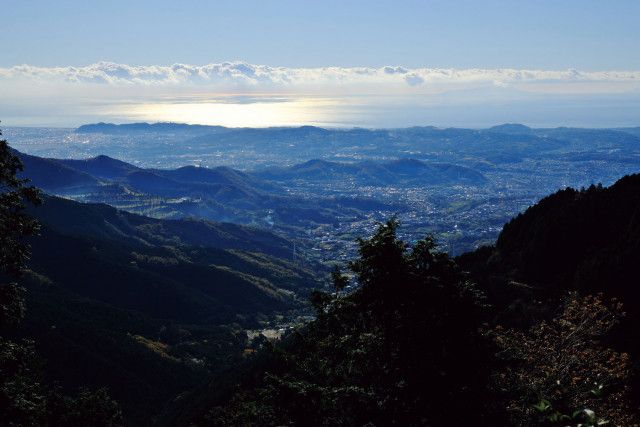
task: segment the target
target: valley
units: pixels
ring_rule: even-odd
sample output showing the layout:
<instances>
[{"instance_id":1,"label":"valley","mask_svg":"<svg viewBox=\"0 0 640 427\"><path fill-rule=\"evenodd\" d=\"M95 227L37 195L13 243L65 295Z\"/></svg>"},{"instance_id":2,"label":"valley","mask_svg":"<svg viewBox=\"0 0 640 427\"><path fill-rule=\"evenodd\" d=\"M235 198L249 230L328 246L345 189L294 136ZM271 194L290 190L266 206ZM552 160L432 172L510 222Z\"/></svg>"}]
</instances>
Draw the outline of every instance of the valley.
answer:
<instances>
[{"instance_id":1,"label":"valley","mask_svg":"<svg viewBox=\"0 0 640 427\"><path fill-rule=\"evenodd\" d=\"M510 264L525 272L516 255L497 271L494 262L509 253L522 254L527 249L506 247L504 241L520 242L526 234L513 226L526 220L521 216L545 205L537 200L559 188L590 186L588 191L561 190L558 195L601 197L596 182L607 184L640 168L640 139L632 130L570 129L537 130L511 124L485 130L419 128L392 130L331 130L314 128L240 129L169 124L119 126L99 124L73 130L21 128L6 132L13 139L10 151L25 167L19 175L44 191L41 206L30 206L26 212L42 224L39 236L28 239L32 252L23 280L29 314L12 336L34 339L37 353L45 355L46 381L70 393L80 387L107 388L131 425L162 424L168 420L183 425L208 414L235 392L228 381L256 381L253 369L272 369L273 348L284 352L310 345L294 342L325 323L323 304L363 303L361 283L367 272L353 263L373 241L360 239L390 230L407 263L416 262L405 250L426 247L447 272L453 265L446 254L437 255L426 236L433 235L435 244L470 271L492 305L495 315L513 325L523 321L513 317L511 303L537 304L527 292L512 288ZM201 151L219 143L244 161L239 163L199 162L189 154L194 140ZM619 181L607 194L630 194L637 188L637 177ZM346 277L329 273L333 266L349 267ZM307 148L287 158L291 143ZM271 162L251 161L255 149ZM561 258L542 259L538 272ZM355 315L348 306L332 315ZM413 292L431 302L417 283ZM544 243L526 257L544 254ZM394 291L382 300L407 297ZM226 408L223 417L238 415L233 408ZM126 141L129 146L122 152L112 149ZM547 228L554 230L554 218L545 218ZM541 285L530 292L545 295ZM556 215L568 224L565 211ZM527 283L537 272L527 271ZM352 151L371 155L348 155Z\"/></svg>"}]
</instances>

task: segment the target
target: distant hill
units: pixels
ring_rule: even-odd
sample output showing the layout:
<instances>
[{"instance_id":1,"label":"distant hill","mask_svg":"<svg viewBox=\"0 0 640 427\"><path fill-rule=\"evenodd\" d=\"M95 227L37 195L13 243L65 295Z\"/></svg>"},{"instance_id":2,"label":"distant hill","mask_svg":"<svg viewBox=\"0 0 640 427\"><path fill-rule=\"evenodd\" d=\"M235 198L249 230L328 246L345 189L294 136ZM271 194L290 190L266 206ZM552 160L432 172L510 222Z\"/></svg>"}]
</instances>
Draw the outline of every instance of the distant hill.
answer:
<instances>
[{"instance_id":1,"label":"distant hill","mask_svg":"<svg viewBox=\"0 0 640 427\"><path fill-rule=\"evenodd\" d=\"M592 149L594 141L601 147L616 148L621 145L628 147L627 142L614 135L598 134L598 129L576 129L566 133L561 132L549 133L542 129L535 129L519 124L505 124L482 130L458 128L415 127L398 129L326 129L310 127L255 129L229 129L224 132L199 135L187 140L186 145L200 149L214 146L229 152L236 152L240 150L277 156L284 160L293 156L300 160L335 158L336 154L350 158L360 158L371 153L388 158L396 158L411 152L421 153L429 158L464 163L472 158L498 164L515 162L549 153L570 152L577 148L581 151ZM581 137L582 146L576 147L568 142ZM635 140L635 136L626 133L628 139Z\"/></svg>"},{"instance_id":2,"label":"distant hill","mask_svg":"<svg viewBox=\"0 0 640 427\"><path fill-rule=\"evenodd\" d=\"M15 152L25 165L25 171L21 176L29 178L37 186L51 193L73 197L77 195L90 201L100 201L111 202L131 198L131 193L142 193L150 196L174 198L189 197L197 199L205 197L210 198L219 203L235 200L245 204L254 204L260 200L263 192L276 192L281 191L276 185L258 179L236 170L224 167L210 169L188 166L174 170L144 169L104 155L82 160L68 159L46 159ZM183 217L191 213L185 211Z\"/></svg>"},{"instance_id":3,"label":"distant hill","mask_svg":"<svg viewBox=\"0 0 640 427\"><path fill-rule=\"evenodd\" d=\"M462 183L476 185L483 185L487 179L480 173L467 167L443 163L426 162L414 159L400 159L395 161L379 162L368 161L355 163L343 163L320 160L313 160L286 168L273 168L255 172L258 177L279 182L291 180L305 180L328 181L350 179L362 185L430 185L449 183Z\"/></svg>"},{"instance_id":4,"label":"distant hill","mask_svg":"<svg viewBox=\"0 0 640 427\"><path fill-rule=\"evenodd\" d=\"M565 141L568 149L584 152L588 150L622 150L628 154L633 153L637 153L640 149L640 135L634 135L632 131L628 132L612 129L589 129L560 127L551 129L535 129L534 134L540 137L548 138L552 138Z\"/></svg>"},{"instance_id":5,"label":"distant hill","mask_svg":"<svg viewBox=\"0 0 640 427\"><path fill-rule=\"evenodd\" d=\"M171 170L166 170L158 169L153 171L157 174L178 182L196 184L220 185L234 187L242 189L249 194L258 190L262 190L270 192L275 192L282 191L282 189L272 184L256 178L246 173L227 167L206 168L193 166L185 166L180 168Z\"/></svg>"},{"instance_id":6,"label":"distant hill","mask_svg":"<svg viewBox=\"0 0 640 427\"><path fill-rule=\"evenodd\" d=\"M627 133L633 135L637 137L640 137L640 127L631 127L629 128L620 128L616 129L616 130Z\"/></svg>"},{"instance_id":7,"label":"distant hill","mask_svg":"<svg viewBox=\"0 0 640 427\"><path fill-rule=\"evenodd\" d=\"M191 190L184 184L190 184L198 190L226 187L236 187L240 192L249 193L254 193L258 190L263 189L273 191L278 190L274 185L260 181L241 172L227 167L203 168L192 166L187 166L172 170L158 169L144 169L101 154L96 157L82 160L68 159L45 159L52 164L58 163L69 168L92 176L97 179L109 180L132 185L134 189L152 193L170 192L175 193L187 193ZM32 173L31 169L37 170L40 166L32 156L32 167L27 169L27 173Z\"/></svg>"},{"instance_id":8,"label":"distant hill","mask_svg":"<svg viewBox=\"0 0 640 427\"><path fill-rule=\"evenodd\" d=\"M502 124L485 129L441 128L430 126L393 129L328 129L310 126L265 128L226 128L211 126L193 126L171 123L143 123L119 125L103 124L82 125L76 132L97 132L116 136L113 151L92 153L97 154L122 153L125 149L129 160L145 159L150 164L167 164L178 168L185 157L194 160L206 159L214 146L217 152L231 155L236 164L263 164L267 158L270 165L282 164L288 161L299 163L314 159L358 161L371 156L382 158L414 157L423 160L428 159L470 166L488 162L495 165L512 163L534 158L541 159L558 155L567 155L565 160L575 153L581 154L609 150L620 150L627 155L640 152L640 135L636 128L617 129L561 128L532 128L516 123ZM127 135L136 136L136 144L131 145ZM90 152L96 148L82 147Z\"/></svg>"},{"instance_id":9,"label":"distant hill","mask_svg":"<svg viewBox=\"0 0 640 427\"><path fill-rule=\"evenodd\" d=\"M503 124L491 127L488 130L492 132L507 134L515 135L524 134L531 134L533 130L527 126L520 124L512 123Z\"/></svg>"},{"instance_id":10,"label":"distant hill","mask_svg":"<svg viewBox=\"0 0 640 427\"><path fill-rule=\"evenodd\" d=\"M125 177L131 173L141 169L131 164L103 155L101 155L93 158L77 160L73 159L58 159L56 161L71 168L84 172L97 178L112 179L120 179Z\"/></svg>"}]
</instances>

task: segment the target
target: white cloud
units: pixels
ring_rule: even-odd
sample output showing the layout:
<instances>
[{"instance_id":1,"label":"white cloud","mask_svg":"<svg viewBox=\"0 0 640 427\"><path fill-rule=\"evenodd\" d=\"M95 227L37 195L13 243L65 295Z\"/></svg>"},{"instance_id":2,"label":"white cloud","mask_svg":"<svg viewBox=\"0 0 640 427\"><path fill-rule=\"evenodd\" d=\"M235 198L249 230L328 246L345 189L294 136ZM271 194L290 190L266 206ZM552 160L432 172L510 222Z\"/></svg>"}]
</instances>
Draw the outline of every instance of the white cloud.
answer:
<instances>
[{"instance_id":1,"label":"white cloud","mask_svg":"<svg viewBox=\"0 0 640 427\"><path fill-rule=\"evenodd\" d=\"M242 62L230 62L202 65L175 64L170 66L136 66L106 62L101 62L81 67L42 67L23 65L0 69L0 84L5 85L13 81L31 81L56 84L104 84L120 86L202 86L235 88L240 87L265 89L319 87L329 88L334 87L363 86L376 87L383 91L401 85L413 87L422 86L455 85L474 86L488 84L503 87L512 84L544 83L567 84L578 82L587 83L623 83L630 84L637 88L640 83L640 71L603 71L589 72L570 69L557 71L504 69L448 69L420 68L410 69L398 66L389 66L378 68L357 67L349 68L333 67L311 68L291 68L249 64Z\"/></svg>"},{"instance_id":2,"label":"white cloud","mask_svg":"<svg viewBox=\"0 0 640 427\"><path fill-rule=\"evenodd\" d=\"M411 86L417 86L422 84L426 81L423 77L416 73L409 73L404 76L406 82Z\"/></svg>"},{"instance_id":3,"label":"white cloud","mask_svg":"<svg viewBox=\"0 0 640 427\"><path fill-rule=\"evenodd\" d=\"M406 68L402 67L396 67L386 66L384 67L383 68L384 72L388 74L405 74L409 71Z\"/></svg>"}]
</instances>

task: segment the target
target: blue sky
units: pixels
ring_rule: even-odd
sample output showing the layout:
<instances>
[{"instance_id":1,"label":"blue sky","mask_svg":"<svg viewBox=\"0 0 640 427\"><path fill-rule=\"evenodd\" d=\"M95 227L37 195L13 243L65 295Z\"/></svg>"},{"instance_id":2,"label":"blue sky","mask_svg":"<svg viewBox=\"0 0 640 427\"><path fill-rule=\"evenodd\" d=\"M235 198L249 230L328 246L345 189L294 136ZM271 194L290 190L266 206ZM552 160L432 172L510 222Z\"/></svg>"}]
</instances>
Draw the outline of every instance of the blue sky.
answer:
<instances>
[{"instance_id":1,"label":"blue sky","mask_svg":"<svg viewBox=\"0 0 640 427\"><path fill-rule=\"evenodd\" d=\"M299 124L379 126L485 124L515 120L536 125L635 125L640 112L640 2L635 0L477 1L333 1L272 0L252 1L31 1L1 0L2 50L0 57L0 117L5 124L75 125L87 120L178 120L214 122L233 126Z\"/></svg>"},{"instance_id":2,"label":"blue sky","mask_svg":"<svg viewBox=\"0 0 640 427\"><path fill-rule=\"evenodd\" d=\"M640 2L633 0L454 1L304 0L165 1L161 0L58 1L2 0L3 39L0 65L9 66L23 63L42 66L83 65L99 61L108 61L139 65L168 64L179 62L198 64L237 60L266 65L295 67L403 65L407 67L468 68L523 68L600 70L605 69L640 69Z\"/></svg>"}]
</instances>

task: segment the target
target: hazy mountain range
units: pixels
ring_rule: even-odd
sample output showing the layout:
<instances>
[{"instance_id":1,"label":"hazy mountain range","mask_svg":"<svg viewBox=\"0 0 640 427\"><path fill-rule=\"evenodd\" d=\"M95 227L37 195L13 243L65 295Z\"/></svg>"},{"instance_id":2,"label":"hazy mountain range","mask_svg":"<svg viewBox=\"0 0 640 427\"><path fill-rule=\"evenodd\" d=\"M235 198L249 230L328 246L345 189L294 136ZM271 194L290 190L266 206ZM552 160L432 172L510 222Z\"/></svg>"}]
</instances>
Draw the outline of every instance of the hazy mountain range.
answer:
<instances>
[{"instance_id":1,"label":"hazy mountain range","mask_svg":"<svg viewBox=\"0 0 640 427\"><path fill-rule=\"evenodd\" d=\"M128 211L159 218L194 217L247 224L276 230L296 239L307 240L312 232L314 250L325 260L337 252L344 256L354 250L354 237L371 230L376 222L395 214L412 225L413 240L431 232L446 249L458 254L495 239L502 224L545 194L565 186L581 187L600 182L607 184L640 168L640 138L636 129L591 129L569 128L537 129L518 124L507 124L485 129L418 127L398 129L326 129L309 126L294 128L230 128L169 123L99 124L81 126L76 130L12 128L7 133L13 147L23 152L24 163L37 162L28 155L41 157L35 166L26 168L36 182L49 192L82 201L107 203Z\"/></svg>"},{"instance_id":2,"label":"hazy mountain range","mask_svg":"<svg viewBox=\"0 0 640 427\"><path fill-rule=\"evenodd\" d=\"M482 185L487 181L482 174L468 168L444 163L429 163L413 159L382 162L339 163L316 160L289 167L271 168L250 172L244 172L226 167L210 168L187 166L176 169L145 169L105 156L81 160L41 158L18 153L25 166L24 176L29 178L34 184L48 192L84 201L103 202L128 210L158 217L173 218L192 216L209 219L261 225L296 226L332 222L341 217L357 217L362 215L361 211L374 209L401 210L403 205L386 203L371 198L353 197L331 197L323 193L307 196L290 194L284 189L302 181L308 185L327 185L350 182L358 186L393 186L466 185Z\"/></svg>"}]
</instances>

